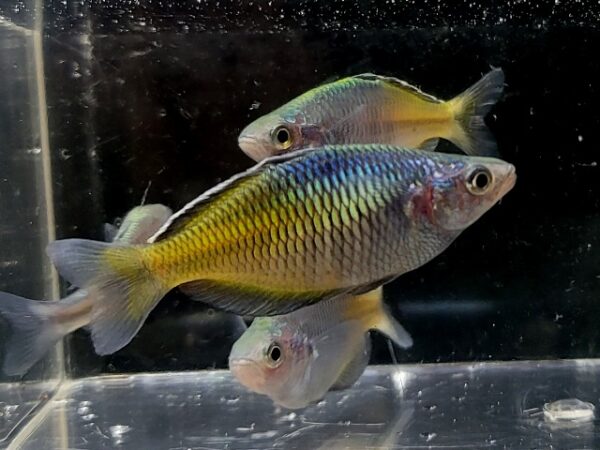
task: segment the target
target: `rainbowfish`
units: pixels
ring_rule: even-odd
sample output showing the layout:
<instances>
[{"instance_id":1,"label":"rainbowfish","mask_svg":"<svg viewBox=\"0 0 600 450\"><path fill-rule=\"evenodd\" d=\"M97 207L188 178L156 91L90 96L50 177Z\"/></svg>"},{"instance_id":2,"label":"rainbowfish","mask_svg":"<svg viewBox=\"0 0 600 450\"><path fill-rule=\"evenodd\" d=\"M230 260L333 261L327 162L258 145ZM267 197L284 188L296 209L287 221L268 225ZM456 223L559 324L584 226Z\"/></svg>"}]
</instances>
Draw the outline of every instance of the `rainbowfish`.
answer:
<instances>
[{"instance_id":1,"label":"rainbowfish","mask_svg":"<svg viewBox=\"0 0 600 450\"><path fill-rule=\"evenodd\" d=\"M11 333L6 345L6 351L3 364L3 371L8 375L23 375L61 339L68 334L89 324L93 302L86 290L79 290L58 301L41 301L31 300L8 293L0 292L0 315L8 321ZM143 243L163 225L171 215L171 210L165 206L158 204L135 207L125 217L120 228L113 233L112 226L105 227L107 234L114 234L113 240L124 243Z\"/></svg>"},{"instance_id":2,"label":"rainbowfish","mask_svg":"<svg viewBox=\"0 0 600 450\"><path fill-rule=\"evenodd\" d=\"M469 155L492 156L496 155L496 144L484 121L484 117L501 96L504 86L504 75L502 69L496 68L491 71L478 82L460 95L449 101L442 101L401 80L372 74L356 75L314 88L251 123L239 134L238 143L242 150L255 161L265 157L309 147L318 147L329 144L368 144L375 143L433 150L436 146L439 138L448 139Z\"/></svg>"},{"instance_id":3,"label":"rainbowfish","mask_svg":"<svg viewBox=\"0 0 600 450\"><path fill-rule=\"evenodd\" d=\"M516 179L514 166L500 160L419 151L379 145L331 146L300 151L268 159L206 192L173 216L146 245L111 244L80 239L55 240L47 247L48 254L62 276L75 285L89 291L94 302L90 327L96 351L101 354L114 352L129 342L159 300L170 290L178 286L185 293L216 307L241 315L263 316L284 314L319 301L340 296L364 293L426 263L444 250L467 227L475 221L513 187Z\"/></svg>"},{"instance_id":4,"label":"rainbowfish","mask_svg":"<svg viewBox=\"0 0 600 450\"><path fill-rule=\"evenodd\" d=\"M349 388L361 376L369 361L371 346L368 330L376 329L386 335L403 348L410 348L413 342L409 334L387 311L382 301L382 287L368 293L350 298L340 297L309 306L285 315L257 318L233 346L229 359L230 369L239 382L252 391L269 396L276 404L292 409L302 408L323 398L328 391Z\"/></svg>"}]
</instances>

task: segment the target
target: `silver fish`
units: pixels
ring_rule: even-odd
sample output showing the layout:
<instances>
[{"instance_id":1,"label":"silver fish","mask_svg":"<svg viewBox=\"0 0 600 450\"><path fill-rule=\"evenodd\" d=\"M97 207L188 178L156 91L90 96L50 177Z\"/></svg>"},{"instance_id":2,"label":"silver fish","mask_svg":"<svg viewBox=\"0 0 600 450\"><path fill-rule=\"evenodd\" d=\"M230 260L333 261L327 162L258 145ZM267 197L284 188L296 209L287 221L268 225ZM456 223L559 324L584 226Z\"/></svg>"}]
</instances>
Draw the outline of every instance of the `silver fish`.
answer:
<instances>
[{"instance_id":1,"label":"silver fish","mask_svg":"<svg viewBox=\"0 0 600 450\"><path fill-rule=\"evenodd\" d=\"M440 100L399 79L371 74L356 75L314 88L251 123L239 134L238 144L246 154L255 160L304 148L322 146L328 144L385 144L412 148L435 149L439 138L447 139L470 155L491 156L496 155L496 143L484 121L484 117L502 94L504 85L504 75L501 69L494 69L460 95L448 101Z\"/></svg>"},{"instance_id":2,"label":"silver fish","mask_svg":"<svg viewBox=\"0 0 600 450\"><path fill-rule=\"evenodd\" d=\"M328 391L350 387L361 375L368 363L371 345L368 330L375 329L385 334L401 347L408 348L413 344L411 336L387 311L382 301L382 288L361 295L328 300L285 315L257 318L234 345L229 358L230 369L239 382L252 391L269 396L276 404L292 409L302 408L323 398Z\"/></svg>"}]
</instances>

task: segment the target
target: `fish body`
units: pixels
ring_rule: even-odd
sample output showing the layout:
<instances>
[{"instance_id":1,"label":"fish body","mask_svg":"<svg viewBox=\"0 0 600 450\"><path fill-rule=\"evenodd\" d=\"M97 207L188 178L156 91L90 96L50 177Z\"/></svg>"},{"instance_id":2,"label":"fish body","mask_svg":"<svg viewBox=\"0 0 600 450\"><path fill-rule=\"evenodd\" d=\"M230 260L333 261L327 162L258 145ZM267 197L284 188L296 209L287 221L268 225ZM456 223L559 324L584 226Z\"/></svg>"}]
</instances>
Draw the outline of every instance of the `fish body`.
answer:
<instances>
[{"instance_id":1,"label":"fish body","mask_svg":"<svg viewBox=\"0 0 600 450\"><path fill-rule=\"evenodd\" d=\"M2 371L9 375L23 375L61 339L68 334L90 323L93 300L86 290L77 290L68 296L57 301L39 301L28 299L0 291L0 315L9 322L11 333L7 342ZM107 235L112 236L117 243L143 243L154 234L167 220L171 215L171 210L164 205L154 204L134 208L126 215L120 228L112 232L112 226L106 226Z\"/></svg>"},{"instance_id":2,"label":"fish body","mask_svg":"<svg viewBox=\"0 0 600 450\"><path fill-rule=\"evenodd\" d=\"M184 291L214 306L236 313L256 316L283 314L318 301L343 295L364 293L429 261L445 249L454 239L512 188L516 178L513 165L491 158L477 158L411 150L388 146L334 146L302 151L270 159L210 190L175 214L146 245L124 246L77 239L58 240L49 245L48 253L61 274L72 283L95 293L91 329L97 351L110 353L126 344L137 331L155 304L171 289L178 286Z\"/></svg>"},{"instance_id":3,"label":"fish body","mask_svg":"<svg viewBox=\"0 0 600 450\"><path fill-rule=\"evenodd\" d=\"M342 297L329 300L280 316L257 318L233 346L229 359L230 369L239 382L252 391L269 396L276 404L289 408L301 408L322 399L329 390L348 388L358 379L368 364L371 345L368 331L375 328L387 335L403 348L412 346L411 336L387 312L382 301L382 287L365 294L346 298Z\"/></svg>"},{"instance_id":4,"label":"fish body","mask_svg":"<svg viewBox=\"0 0 600 450\"><path fill-rule=\"evenodd\" d=\"M422 147L434 150L438 138L448 139L470 155L491 156L496 154L496 144L484 122L484 117L502 94L504 85L504 76L501 69L494 69L461 95L449 101L442 101L401 80L372 74L363 74L346 78L314 88L248 125L240 134L238 141L243 151L255 160L274 155L309 147L317 147L329 144L365 144L378 143L413 148Z\"/></svg>"}]
</instances>

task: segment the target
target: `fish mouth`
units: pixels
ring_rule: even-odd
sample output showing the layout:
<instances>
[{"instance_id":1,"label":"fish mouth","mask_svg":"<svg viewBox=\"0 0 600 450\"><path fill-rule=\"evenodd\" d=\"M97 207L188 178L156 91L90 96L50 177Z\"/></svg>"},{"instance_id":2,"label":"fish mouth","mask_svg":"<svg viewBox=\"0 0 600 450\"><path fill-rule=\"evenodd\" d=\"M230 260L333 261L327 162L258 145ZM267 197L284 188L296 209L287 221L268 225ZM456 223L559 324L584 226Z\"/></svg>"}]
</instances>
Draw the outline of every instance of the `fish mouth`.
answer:
<instances>
[{"instance_id":1,"label":"fish mouth","mask_svg":"<svg viewBox=\"0 0 600 450\"><path fill-rule=\"evenodd\" d=\"M242 150L248 156L256 161L258 161L268 156L265 152L263 146L258 139L252 136L248 135L240 135L238 138L238 145Z\"/></svg>"},{"instance_id":2,"label":"fish mouth","mask_svg":"<svg viewBox=\"0 0 600 450\"><path fill-rule=\"evenodd\" d=\"M253 360L249 358L245 358L242 357L238 358L233 358L229 360L229 362L230 366L235 365L242 365L240 366L249 365L256 365L257 363Z\"/></svg>"},{"instance_id":3,"label":"fish mouth","mask_svg":"<svg viewBox=\"0 0 600 450\"><path fill-rule=\"evenodd\" d=\"M229 364L230 370L236 379L245 387L255 392L263 393L265 381L263 373L260 366L253 360L245 358L236 358L234 359L230 359Z\"/></svg>"},{"instance_id":4,"label":"fish mouth","mask_svg":"<svg viewBox=\"0 0 600 450\"><path fill-rule=\"evenodd\" d=\"M507 194L511 190L512 190L516 183L517 176L516 174L516 170L515 166L511 164L507 164L507 168L504 176L504 180L500 188L500 198Z\"/></svg>"}]
</instances>

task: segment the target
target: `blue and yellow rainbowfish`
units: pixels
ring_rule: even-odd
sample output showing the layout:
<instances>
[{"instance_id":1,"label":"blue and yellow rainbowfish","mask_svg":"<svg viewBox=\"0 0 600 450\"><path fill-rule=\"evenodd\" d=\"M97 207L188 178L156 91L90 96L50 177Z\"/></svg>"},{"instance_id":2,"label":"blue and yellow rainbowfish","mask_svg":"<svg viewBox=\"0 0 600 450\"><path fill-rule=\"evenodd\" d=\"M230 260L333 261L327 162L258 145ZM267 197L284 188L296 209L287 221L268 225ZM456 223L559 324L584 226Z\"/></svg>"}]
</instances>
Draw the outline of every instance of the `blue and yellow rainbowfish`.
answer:
<instances>
[{"instance_id":1,"label":"blue and yellow rainbowfish","mask_svg":"<svg viewBox=\"0 0 600 450\"><path fill-rule=\"evenodd\" d=\"M94 300L90 324L96 352L113 353L130 341L155 305L168 291L178 286L185 292L214 306L239 314L258 316L284 314L309 304L349 294L361 294L426 263L443 251L463 230L474 222L512 188L516 179L514 166L497 159L417 151L382 145L329 146L312 150L304 150L268 159L203 194L169 219L166 225L145 245L110 244L80 239L57 240L49 245L48 253L61 275L77 286L88 290Z\"/></svg>"}]
</instances>

